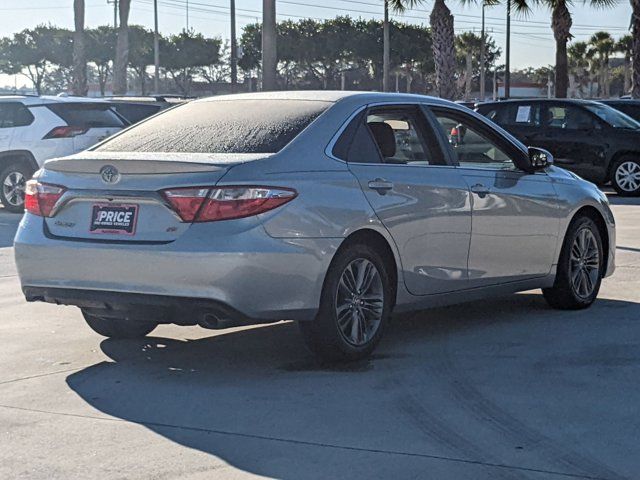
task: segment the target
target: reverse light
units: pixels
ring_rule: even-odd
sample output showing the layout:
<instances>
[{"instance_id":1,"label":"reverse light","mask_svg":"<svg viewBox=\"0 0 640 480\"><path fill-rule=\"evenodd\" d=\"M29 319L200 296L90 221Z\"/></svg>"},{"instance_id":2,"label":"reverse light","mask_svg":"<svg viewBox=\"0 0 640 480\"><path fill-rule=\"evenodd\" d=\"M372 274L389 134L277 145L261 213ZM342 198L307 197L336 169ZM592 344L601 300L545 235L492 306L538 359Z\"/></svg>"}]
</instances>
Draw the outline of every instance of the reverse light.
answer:
<instances>
[{"instance_id":1,"label":"reverse light","mask_svg":"<svg viewBox=\"0 0 640 480\"><path fill-rule=\"evenodd\" d=\"M163 190L163 194L172 207L184 222L208 222L244 218L260 214L281 206L297 197L297 191L288 188L270 187L259 187L231 186L216 188L182 188Z\"/></svg>"},{"instance_id":2,"label":"reverse light","mask_svg":"<svg viewBox=\"0 0 640 480\"><path fill-rule=\"evenodd\" d=\"M54 128L42 138L44 139L53 139L68 138L72 138L76 136L81 135L87 132L89 128L77 126L60 126Z\"/></svg>"},{"instance_id":3,"label":"reverse light","mask_svg":"<svg viewBox=\"0 0 640 480\"><path fill-rule=\"evenodd\" d=\"M65 191L66 188L56 185L41 183L34 179L30 179L26 184L25 189L25 210L30 213L44 217L49 217L54 206Z\"/></svg>"}]
</instances>

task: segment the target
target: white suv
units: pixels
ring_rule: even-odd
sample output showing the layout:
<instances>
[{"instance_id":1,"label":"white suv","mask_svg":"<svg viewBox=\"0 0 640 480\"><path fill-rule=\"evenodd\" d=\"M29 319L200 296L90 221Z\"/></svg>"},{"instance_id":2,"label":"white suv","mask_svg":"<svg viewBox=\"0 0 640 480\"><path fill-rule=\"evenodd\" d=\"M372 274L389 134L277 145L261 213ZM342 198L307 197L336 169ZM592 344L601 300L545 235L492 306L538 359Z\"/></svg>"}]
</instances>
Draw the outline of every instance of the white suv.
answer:
<instances>
[{"instance_id":1,"label":"white suv","mask_svg":"<svg viewBox=\"0 0 640 480\"><path fill-rule=\"evenodd\" d=\"M100 100L76 97L34 96L0 96L0 201L9 212L22 212L24 207L24 190L26 181L50 158L66 156L86 149L120 130L129 123L114 111L110 103Z\"/></svg>"}]
</instances>

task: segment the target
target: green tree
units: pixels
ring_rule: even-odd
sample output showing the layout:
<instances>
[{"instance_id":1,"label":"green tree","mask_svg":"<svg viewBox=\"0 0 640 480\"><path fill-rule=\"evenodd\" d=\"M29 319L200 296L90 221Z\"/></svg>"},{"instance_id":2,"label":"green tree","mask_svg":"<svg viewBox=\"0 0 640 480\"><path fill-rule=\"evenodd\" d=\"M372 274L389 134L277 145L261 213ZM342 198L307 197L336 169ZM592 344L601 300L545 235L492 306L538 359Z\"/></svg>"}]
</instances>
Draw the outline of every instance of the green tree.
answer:
<instances>
[{"instance_id":1,"label":"green tree","mask_svg":"<svg viewBox=\"0 0 640 480\"><path fill-rule=\"evenodd\" d=\"M465 100L470 100L473 82L480 73L480 53L482 45L482 37L472 32L464 32L456 37L456 48L458 68L463 72L459 79L464 85L464 96ZM485 70L490 69L494 64L497 58L500 54L500 49L496 47L494 40L488 36L485 39Z\"/></svg>"},{"instance_id":2,"label":"green tree","mask_svg":"<svg viewBox=\"0 0 640 480\"><path fill-rule=\"evenodd\" d=\"M87 31L86 37L87 41L87 60L95 65L96 69L96 74L101 94L103 96L105 95L106 85L112 70L113 61L115 56L116 30L110 26L101 26Z\"/></svg>"},{"instance_id":3,"label":"green tree","mask_svg":"<svg viewBox=\"0 0 640 480\"><path fill-rule=\"evenodd\" d=\"M142 26L132 24L129 28L129 39L130 45L128 57L128 65L136 74L140 83L141 94L146 95L147 66L154 64L154 32Z\"/></svg>"},{"instance_id":4,"label":"green tree","mask_svg":"<svg viewBox=\"0 0 640 480\"><path fill-rule=\"evenodd\" d=\"M631 68L633 52L633 35L627 34L618 39L615 45L615 48L617 52L622 54L624 59L624 80L623 93L627 94L631 92L631 86L632 68Z\"/></svg>"},{"instance_id":5,"label":"green tree","mask_svg":"<svg viewBox=\"0 0 640 480\"><path fill-rule=\"evenodd\" d=\"M176 86L183 95L189 95L193 78L199 71L203 67L218 63L220 59L221 40L217 38L205 38L202 34L191 31L184 31L179 34L170 37L162 43L161 48L163 56L163 66L165 70L174 81Z\"/></svg>"},{"instance_id":6,"label":"green tree","mask_svg":"<svg viewBox=\"0 0 640 480\"><path fill-rule=\"evenodd\" d=\"M579 97L591 96L591 83L590 60L588 54L589 47L587 42L575 42L568 46L567 52L568 54L568 69L575 79L576 85L576 92ZM589 93L586 95L585 88L589 84Z\"/></svg>"}]
</instances>

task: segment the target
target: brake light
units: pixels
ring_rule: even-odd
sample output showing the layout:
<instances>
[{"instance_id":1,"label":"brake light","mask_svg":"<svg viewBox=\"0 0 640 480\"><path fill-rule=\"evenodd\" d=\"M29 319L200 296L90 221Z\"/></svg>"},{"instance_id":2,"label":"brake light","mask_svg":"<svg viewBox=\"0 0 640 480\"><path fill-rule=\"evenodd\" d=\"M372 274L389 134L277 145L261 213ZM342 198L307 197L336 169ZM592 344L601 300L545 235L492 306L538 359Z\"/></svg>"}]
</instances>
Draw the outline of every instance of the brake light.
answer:
<instances>
[{"instance_id":1,"label":"brake light","mask_svg":"<svg viewBox=\"0 0 640 480\"><path fill-rule=\"evenodd\" d=\"M243 218L260 214L278 207L294 199L298 195L295 190L285 188L232 186L234 187L206 188L181 188L165 190L163 194L172 207L184 222L208 222Z\"/></svg>"},{"instance_id":2,"label":"brake light","mask_svg":"<svg viewBox=\"0 0 640 480\"><path fill-rule=\"evenodd\" d=\"M26 182L25 193L25 210L38 216L49 217L54 206L65 191L66 188L56 185L41 183L33 179Z\"/></svg>"},{"instance_id":3,"label":"brake light","mask_svg":"<svg viewBox=\"0 0 640 480\"><path fill-rule=\"evenodd\" d=\"M85 127L75 126L60 126L54 128L42 138L44 139L50 139L71 138L86 133L89 129Z\"/></svg>"}]
</instances>

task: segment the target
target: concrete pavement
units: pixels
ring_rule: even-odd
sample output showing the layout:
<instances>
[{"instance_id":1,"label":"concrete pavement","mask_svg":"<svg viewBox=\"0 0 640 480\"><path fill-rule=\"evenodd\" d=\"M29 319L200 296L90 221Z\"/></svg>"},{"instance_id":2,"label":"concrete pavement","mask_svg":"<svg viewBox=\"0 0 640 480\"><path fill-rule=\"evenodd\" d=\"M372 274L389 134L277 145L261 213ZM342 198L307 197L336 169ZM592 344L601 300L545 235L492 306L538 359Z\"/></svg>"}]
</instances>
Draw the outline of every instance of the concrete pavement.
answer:
<instances>
[{"instance_id":1,"label":"concrete pavement","mask_svg":"<svg viewBox=\"0 0 640 480\"><path fill-rule=\"evenodd\" d=\"M640 470L640 259L640 200L613 199L618 226L618 272L604 282L599 301L588 311L560 312L549 309L538 291L477 303L426 311L394 322L373 359L353 365L328 367L317 364L301 343L293 323L215 332L193 327L160 326L146 341L107 341L90 331L75 308L25 303L19 289L10 244L18 217L0 212L0 479L122 479L279 478L288 479L371 478L468 479L636 479Z\"/></svg>"}]
</instances>

